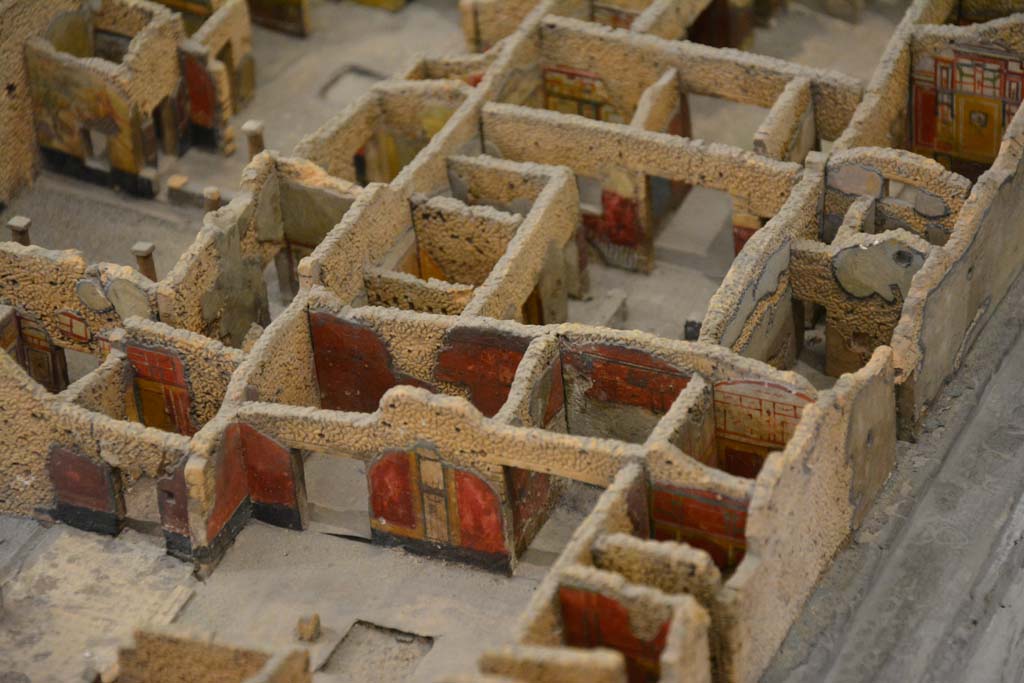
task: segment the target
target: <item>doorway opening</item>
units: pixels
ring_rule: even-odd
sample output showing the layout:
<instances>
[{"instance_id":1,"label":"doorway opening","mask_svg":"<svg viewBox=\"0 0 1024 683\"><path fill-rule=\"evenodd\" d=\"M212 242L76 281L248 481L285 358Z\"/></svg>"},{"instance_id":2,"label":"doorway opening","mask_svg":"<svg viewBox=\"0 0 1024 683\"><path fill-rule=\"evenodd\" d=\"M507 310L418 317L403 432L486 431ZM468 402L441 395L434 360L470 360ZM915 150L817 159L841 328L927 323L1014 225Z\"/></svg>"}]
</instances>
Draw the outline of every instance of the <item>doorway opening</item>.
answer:
<instances>
[{"instance_id":1,"label":"doorway opening","mask_svg":"<svg viewBox=\"0 0 1024 683\"><path fill-rule=\"evenodd\" d=\"M306 453L304 463L309 529L352 539L369 541L371 537L369 498L365 463L358 460L317 453Z\"/></svg>"},{"instance_id":2,"label":"doorway opening","mask_svg":"<svg viewBox=\"0 0 1024 683\"><path fill-rule=\"evenodd\" d=\"M84 128L82 133L85 156L84 162L87 168L105 173L109 172L111 168L109 154L109 135L93 128Z\"/></svg>"},{"instance_id":3,"label":"doorway opening","mask_svg":"<svg viewBox=\"0 0 1024 683\"><path fill-rule=\"evenodd\" d=\"M156 480L147 476L143 476L124 488L125 516L125 527L130 528L143 535L159 537L163 541L163 532L158 502L158 492Z\"/></svg>"}]
</instances>

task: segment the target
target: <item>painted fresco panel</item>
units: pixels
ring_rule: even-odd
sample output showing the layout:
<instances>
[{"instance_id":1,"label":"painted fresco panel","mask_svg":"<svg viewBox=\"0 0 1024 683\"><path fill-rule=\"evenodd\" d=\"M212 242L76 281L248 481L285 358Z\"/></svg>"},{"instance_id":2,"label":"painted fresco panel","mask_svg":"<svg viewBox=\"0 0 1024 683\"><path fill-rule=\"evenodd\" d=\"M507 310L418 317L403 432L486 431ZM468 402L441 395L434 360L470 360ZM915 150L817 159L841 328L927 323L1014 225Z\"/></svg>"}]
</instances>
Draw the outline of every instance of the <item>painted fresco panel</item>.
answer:
<instances>
[{"instance_id":1,"label":"painted fresco panel","mask_svg":"<svg viewBox=\"0 0 1024 683\"><path fill-rule=\"evenodd\" d=\"M212 545L217 537L225 528L239 509L246 501L249 493L247 476L244 459L244 445L240 425L235 423L226 430L220 456L222 460L215 471L214 496L215 503L207 521L207 532L208 542Z\"/></svg>"},{"instance_id":2,"label":"painted fresco panel","mask_svg":"<svg viewBox=\"0 0 1024 683\"><path fill-rule=\"evenodd\" d=\"M242 424L238 426L241 431L250 495L252 502L298 508L298 500L292 452L247 425Z\"/></svg>"},{"instance_id":3,"label":"painted fresco panel","mask_svg":"<svg viewBox=\"0 0 1024 683\"><path fill-rule=\"evenodd\" d=\"M384 453L367 471L370 497L371 522L375 527L387 532L422 537L423 533L418 506L416 502L419 492L413 481L416 453L401 451Z\"/></svg>"},{"instance_id":4,"label":"painted fresco panel","mask_svg":"<svg viewBox=\"0 0 1024 683\"><path fill-rule=\"evenodd\" d=\"M471 328L455 328L447 334L438 358L434 376L439 381L452 383L468 388L470 401L486 416L493 417L504 404L508 396L516 371L531 339L496 331L488 331Z\"/></svg>"},{"instance_id":5,"label":"painted fresco panel","mask_svg":"<svg viewBox=\"0 0 1024 683\"><path fill-rule=\"evenodd\" d=\"M738 565L745 553L745 531L748 501L735 500L711 491L662 485L655 485L651 494L651 513L653 537L658 540L670 540L684 542L707 551L722 571L730 571Z\"/></svg>"},{"instance_id":6,"label":"painted fresco panel","mask_svg":"<svg viewBox=\"0 0 1024 683\"><path fill-rule=\"evenodd\" d=\"M781 448L789 441L801 417L803 406L811 401L809 396L781 385L760 381L748 381L741 380L721 382L715 385L714 401L715 405L716 436L720 439L768 447Z\"/></svg>"},{"instance_id":7,"label":"painted fresco panel","mask_svg":"<svg viewBox=\"0 0 1024 683\"><path fill-rule=\"evenodd\" d=\"M165 393L165 385L147 380L135 378L135 389L138 402L138 413L141 423L149 427L165 431L174 432L178 431L173 410L174 406ZM166 387L169 391L173 387Z\"/></svg>"},{"instance_id":8,"label":"painted fresco panel","mask_svg":"<svg viewBox=\"0 0 1024 683\"><path fill-rule=\"evenodd\" d=\"M660 657L665 645L669 625L668 621L662 624L652 640L642 640L633 633L628 610L613 598L597 592L569 586L561 586L558 593L563 625L563 638L566 645L583 648L609 648L621 652L625 660L629 683L656 683L660 677Z\"/></svg>"},{"instance_id":9,"label":"painted fresco panel","mask_svg":"<svg viewBox=\"0 0 1024 683\"><path fill-rule=\"evenodd\" d=\"M520 552L524 550L530 536L539 529L547 517L547 512L552 502L553 486L551 475L514 468L506 468L507 489L512 503L513 521L513 535L516 546Z\"/></svg>"},{"instance_id":10,"label":"painted fresco panel","mask_svg":"<svg viewBox=\"0 0 1024 683\"><path fill-rule=\"evenodd\" d=\"M458 499L460 545L469 549L489 553L500 553L505 551L501 506L497 495L486 482L474 474L461 470L452 470Z\"/></svg>"},{"instance_id":11,"label":"painted fresco panel","mask_svg":"<svg viewBox=\"0 0 1024 683\"><path fill-rule=\"evenodd\" d=\"M220 120L219 104L214 79L198 56L187 53L182 53L181 59L185 80L187 84L190 104L189 111L190 120L195 125L212 130L218 127Z\"/></svg>"},{"instance_id":12,"label":"painted fresco panel","mask_svg":"<svg viewBox=\"0 0 1024 683\"><path fill-rule=\"evenodd\" d=\"M602 207L602 214L584 213L583 220L587 238L600 244L604 243L633 248L640 246L644 242L645 231L640 221L640 210L636 200L624 197L604 188L601 195Z\"/></svg>"},{"instance_id":13,"label":"painted fresco panel","mask_svg":"<svg viewBox=\"0 0 1024 683\"><path fill-rule=\"evenodd\" d=\"M64 350L55 345L44 327L36 321L19 315L17 321L20 340L21 363L31 378L52 393L63 391L69 384Z\"/></svg>"},{"instance_id":14,"label":"painted fresco panel","mask_svg":"<svg viewBox=\"0 0 1024 683\"><path fill-rule=\"evenodd\" d=\"M189 436L193 435L196 429L191 416L191 402L183 362L175 355L168 352L128 344L125 351L135 373L135 383L142 422L148 426Z\"/></svg>"},{"instance_id":15,"label":"painted fresco panel","mask_svg":"<svg viewBox=\"0 0 1024 683\"><path fill-rule=\"evenodd\" d=\"M134 345L128 345L125 351L128 358L132 365L137 377L183 388L187 387L183 362L175 355Z\"/></svg>"},{"instance_id":16,"label":"painted fresco panel","mask_svg":"<svg viewBox=\"0 0 1024 683\"><path fill-rule=\"evenodd\" d=\"M603 80L598 75L566 67L546 67L543 72L545 99L545 108L563 113L576 114L597 120L618 123L627 123L623 114L612 102L610 94Z\"/></svg>"},{"instance_id":17,"label":"painted fresco panel","mask_svg":"<svg viewBox=\"0 0 1024 683\"><path fill-rule=\"evenodd\" d=\"M917 52L913 55L911 117L912 147L915 152L934 158L953 170L973 178L990 165L997 154L1006 126L1021 103L1021 84L1024 77L1024 66L1019 56L988 46L955 44L935 53Z\"/></svg>"},{"instance_id":18,"label":"painted fresco panel","mask_svg":"<svg viewBox=\"0 0 1024 683\"><path fill-rule=\"evenodd\" d=\"M252 516L273 525L293 529L302 529L305 499L301 463L296 454L244 423L231 424L225 434L222 468L230 469L232 477L240 477L239 481L232 482L222 481L218 471L218 487L224 486L223 491L229 501L223 504L223 511L231 510L229 516L219 522L225 523L243 498L247 497L252 505Z\"/></svg>"},{"instance_id":19,"label":"painted fresco panel","mask_svg":"<svg viewBox=\"0 0 1024 683\"><path fill-rule=\"evenodd\" d=\"M400 542L411 549L444 555L457 559L475 561L480 557L489 567L495 563L493 558L507 556L504 532L504 514L499 496L489 484L474 472L454 467L440 460L432 449L385 452L372 463L367 473L370 498L371 527L378 533L408 540Z\"/></svg>"},{"instance_id":20,"label":"painted fresco panel","mask_svg":"<svg viewBox=\"0 0 1024 683\"><path fill-rule=\"evenodd\" d=\"M184 468L188 458L185 458L170 476L157 480L158 507L163 530L186 538L190 536L188 509L188 500L187 485L184 475Z\"/></svg>"},{"instance_id":21,"label":"painted fresco panel","mask_svg":"<svg viewBox=\"0 0 1024 683\"><path fill-rule=\"evenodd\" d=\"M115 490L113 469L106 463L96 461L63 448L54 448L50 454L48 462L48 472L54 487L55 497L58 503L97 512L116 513L118 509L116 501L117 494Z\"/></svg>"},{"instance_id":22,"label":"painted fresco panel","mask_svg":"<svg viewBox=\"0 0 1024 683\"><path fill-rule=\"evenodd\" d=\"M432 492L423 492L423 501L425 536L427 540L445 544L449 543L449 529L448 502L445 496Z\"/></svg>"},{"instance_id":23,"label":"painted fresco panel","mask_svg":"<svg viewBox=\"0 0 1024 683\"><path fill-rule=\"evenodd\" d=\"M43 51L28 48L25 61L28 72L38 144L43 148L84 160L90 156L89 131L104 137L106 146L102 160L113 168L128 174L138 174L142 167L141 131L139 113L126 94L100 74L80 66L68 67Z\"/></svg>"},{"instance_id":24,"label":"painted fresco panel","mask_svg":"<svg viewBox=\"0 0 1024 683\"><path fill-rule=\"evenodd\" d=\"M563 410L565 406L565 391L561 355L556 355L547 373L550 378L550 388L542 419L542 426L547 429L551 428L557 417Z\"/></svg>"},{"instance_id":25,"label":"painted fresco panel","mask_svg":"<svg viewBox=\"0 0 1024 683\"><path fill-rule=\"evenodd\" d=\"M588 398L607 403L642 407L658 414L664 414L689 382L689 374L639 349L631 349L610 344L569 345L562 350L562 362L578 371L591 382L585 393Z\"/></svg>"},{"instance_id":26,"label":"painted fresco panel","mask_svg":"<svg viewBox=\"0 0 1024 683\"><path fill-rule=\"evenodd\" d=\"M935 148L937 142L936 137L937 129L936 120L938 107L935 88L914 84L914 125L915 145L922 147Z\"/></svg>"},{"instance_id":27,"label":"painted fresco panel","mask_svg":"<svg viewBox=\"0 0 1024 683\"><path fill-rule=\"evenodd\" d=\"M326 409L360 412L374 412L378 407L381 398L388 389L399 384L416 386L433 390L428 384L394 370L391 355L384 340L369 327L324 313L314 312L309 315L315 365L321 398L321 406Z\"/></svg>"},{"instance_id":28,"label":"painted fresco panel","mask_svg":"<svg viewBox=\"0 0 1024 683\"><path fill-rule=\"evenodd\" d=\"M17 361L19 357L19 348L20 350L18 325L16 316L13 313L0 319L0 352L5 352L13 359Z\"/></svg>"}]
</instances>

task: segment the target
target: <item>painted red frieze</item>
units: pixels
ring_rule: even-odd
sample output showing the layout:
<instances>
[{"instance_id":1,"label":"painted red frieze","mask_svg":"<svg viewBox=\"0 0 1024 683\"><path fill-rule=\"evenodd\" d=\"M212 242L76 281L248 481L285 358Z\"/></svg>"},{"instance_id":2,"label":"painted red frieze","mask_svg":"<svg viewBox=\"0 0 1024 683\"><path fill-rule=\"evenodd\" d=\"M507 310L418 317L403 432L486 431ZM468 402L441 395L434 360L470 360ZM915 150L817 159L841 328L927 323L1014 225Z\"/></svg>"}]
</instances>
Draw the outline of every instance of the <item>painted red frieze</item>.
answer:
<instances>
[{"instance_id":1,"label":"painted red frieze","mask_svg":"<svg viewBox=\"0 0 1024 683\"><path fill-rule=\"evenodd\" d=\"M591 648L609 648L621 652L625 660L629 683L656 683L660 677L660 657L665 645L669 625L668 621L664 622L652 640L642 640L632 632L628 610L615 599L593 591L561 585L559 595L565 644L572 647Z\"/></svg>"},{"instance_id":2,"label":"painted red frieze","mask_svg":"<svg viewBox=\"0 0 1024 683\"><path fill-rule=\"evenodd\" d=\"M507 399L516 371L530 341L529 337L517 336L499 331L487 331L472 327L456 327L447 334L438 357L434 377L439 381L448 382L469 388L471 402L486 416L491 417L498 412Z\"/></svg>"},{"instance_id":3,"label":"painted red frieze","mask_svg":"<svg viewBox=\"0 0 1024 683\"><path fill-rule=\"evenodd\" d=\"M586 392L587 397L607 403L642 407L659 414L665 413L689 381L689 374L643 351L609 344L583 344L564 347L561 361L584 375L592 383Z\"/></svg>"},{"instance_id":4,"label":"painted red frieze","mask_svg":"<svg viewBox=\"0 0 1024 683\"><path fill-rule=\"evenodd\" d=\"M664 485L656 485L652 488L651 513L654 539L682 541L707 551L722 570L727 571L737 567L745 552L745 529L749 501L733 499L711 491L691 488L681 488Z\"/></svg>"}]
</instances>

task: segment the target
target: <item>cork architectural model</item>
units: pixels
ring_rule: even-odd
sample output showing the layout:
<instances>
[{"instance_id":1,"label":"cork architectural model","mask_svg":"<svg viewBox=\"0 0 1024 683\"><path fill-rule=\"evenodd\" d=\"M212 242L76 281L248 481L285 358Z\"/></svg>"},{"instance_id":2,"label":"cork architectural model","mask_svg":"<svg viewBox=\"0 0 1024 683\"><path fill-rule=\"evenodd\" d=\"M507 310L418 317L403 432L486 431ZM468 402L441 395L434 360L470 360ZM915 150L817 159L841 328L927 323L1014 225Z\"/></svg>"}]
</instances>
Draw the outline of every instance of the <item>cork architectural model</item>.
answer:
<instances>
[{"instance_id":1,"label":"cork architectural model","mask_svg":"<svg viewBox=\"0 0 1024 683\"><path fill-rule=\"evenodd\" d=\"M946 381L954 374L1024 266L1024 114L1018 114L1024 80L1024 16L1015 2L916 0L905 10L868 80L745 51L755 30L785 8L758 0L455 0L466 45L415 60L303 135L294 149L270 150L244 108L261 90L251 22L283 32L275 41L317 35L315 1L3 0L0 5L0 206L13 205L42 172L157 205L183 190L163 169L186 153L247 160L237 192L185 198L206 208L192 240L171 268L158 273L144 244L135 266L90 261L75 243L34 245L31 215L9 218L10 238L0 248L0 514L115 536L131 525L142 487L161 548L203 580L216 575L240 533L259 523L310 535L317 522L310 455L352 461L367 502L368 542L432 562L515 577L526 553L565 498L591 490L591 502L500 645L465 655L468 664L436 681L752 682L760 679L833 558L860 526L894 467L898 441L913 441ZM728 212L726 266L708 296L681 288L664 314L675 335L644 332L613 316L581 322L576 305L609 295L597 272L656 279L658 237L689 197L721 192ZM315 681L318 658L304 649L232 644L216 637L141 625L103 681ZM700 97L759 107L767 112L748 145L708 142L693 135L692 99ZM857 18L863 5L825 6L840 17ZM93 370L77 375L71 358L94 356ZM407 12L415 3L371 2L386 10Z\"/></svg>"}]
</instances>

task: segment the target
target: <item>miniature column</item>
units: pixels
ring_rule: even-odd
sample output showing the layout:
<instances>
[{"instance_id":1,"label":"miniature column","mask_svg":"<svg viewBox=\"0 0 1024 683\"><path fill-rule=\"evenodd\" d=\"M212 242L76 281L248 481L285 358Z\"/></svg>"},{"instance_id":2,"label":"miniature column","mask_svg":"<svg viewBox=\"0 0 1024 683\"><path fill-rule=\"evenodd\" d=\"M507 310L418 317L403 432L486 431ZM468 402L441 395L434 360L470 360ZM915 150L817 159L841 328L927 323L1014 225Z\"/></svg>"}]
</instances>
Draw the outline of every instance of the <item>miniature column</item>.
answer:
<instances>
[{"instance_id":1,"label":"miniature column","mask_svg":"<svg viewBox=\"0 0 1024 683\"><path fill-rule=\"evenodd\" d=\"M155 250L155 246L152 242L140 241L134 244L131 248L132 252L135 256L137 261L138 270L152 281L157 282L157 277L153 255Z\"/></svg>"},{"instance_id":2,"label":"miniature column","mask_svg":"<svg viewBox=\"0 0 1024 683\"><path fill-rule=\"evenodd\" d=\"M264 125L262 121L256 120L247 120L242 127L242 131L247 137L249 159L250 160L265 149L264 136Z\"/></svg>"},{"instance_id":3,"label":"miniature column","mask_svg":"<svg viewBox=\"0 0 1024 683\"><path fill-rule=\"evenodd\" d=\"M31 221L28 217L22 216L14 216L8 221L7 225L11 232L12 240L24 246L30 246L31 242L29 232L31 225Z\"/></svg>"},{"instance_id":4,"label":"miniature column","mask_svg":"<svg viewBox=\"0 0 1024 683\"><path fill-rule=\"evenodd\" d=\"M208 211L215 211L221 207L221 194L218 188L214 186L208 186L203 190L204 202L204 210Z\"/></svg>"}]
</instances>

